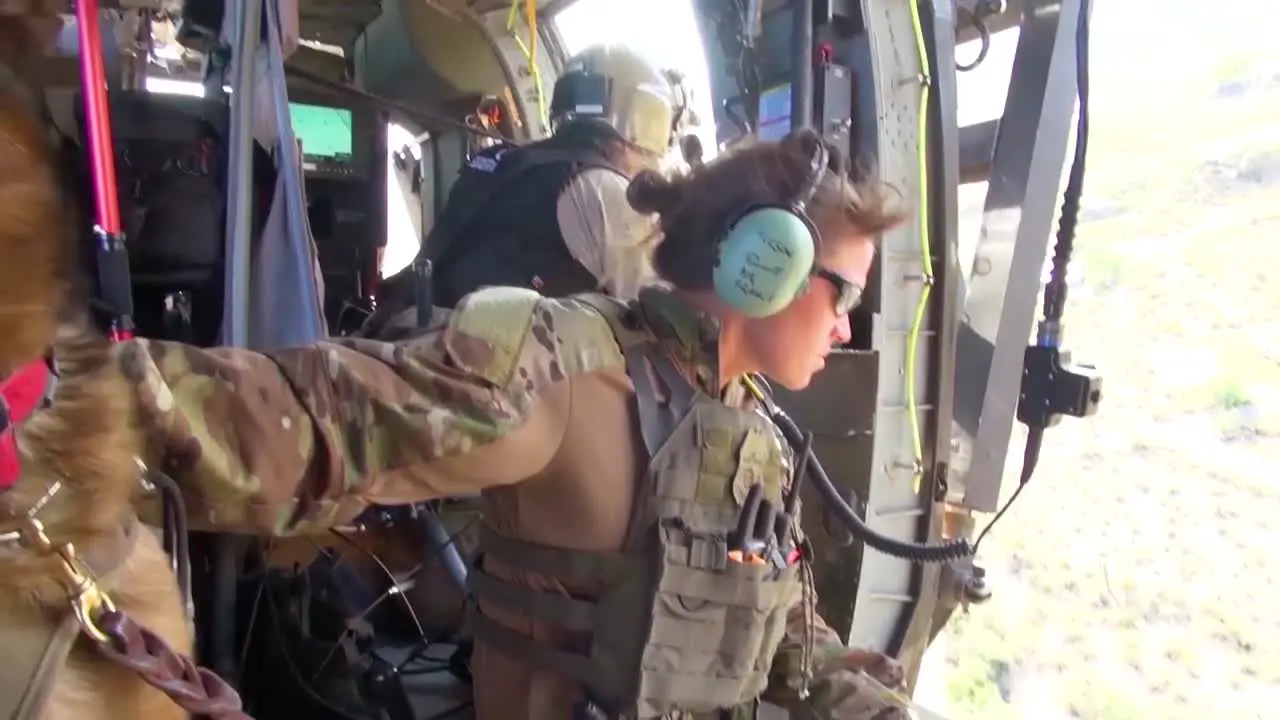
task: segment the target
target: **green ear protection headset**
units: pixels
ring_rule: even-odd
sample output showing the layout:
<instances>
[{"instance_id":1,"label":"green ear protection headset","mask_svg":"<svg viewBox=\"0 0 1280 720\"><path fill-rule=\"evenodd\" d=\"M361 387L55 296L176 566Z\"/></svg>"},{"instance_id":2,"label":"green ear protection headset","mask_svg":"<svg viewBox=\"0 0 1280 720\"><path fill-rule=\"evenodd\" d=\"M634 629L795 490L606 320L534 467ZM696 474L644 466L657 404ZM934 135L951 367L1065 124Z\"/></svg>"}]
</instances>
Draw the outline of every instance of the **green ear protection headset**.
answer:
<instances>
[{"instance_id":1,"label":"green ear protection headset","mask_svg":"<svg viewBox=\"0 0 1280 720\"><path fill-rule=\"evenodd\" d=\"M828 167L830 153L825 143L819 140L813 156L809 175L790 205L755 205L742 212L730 223L718 250L718 259L713 276L715 289L720 299L750 318L762 318L778 313L805 291L814 268L819 237L815 227L806 213L806 205L812 200Z\"/></svg>"}]
</instances>

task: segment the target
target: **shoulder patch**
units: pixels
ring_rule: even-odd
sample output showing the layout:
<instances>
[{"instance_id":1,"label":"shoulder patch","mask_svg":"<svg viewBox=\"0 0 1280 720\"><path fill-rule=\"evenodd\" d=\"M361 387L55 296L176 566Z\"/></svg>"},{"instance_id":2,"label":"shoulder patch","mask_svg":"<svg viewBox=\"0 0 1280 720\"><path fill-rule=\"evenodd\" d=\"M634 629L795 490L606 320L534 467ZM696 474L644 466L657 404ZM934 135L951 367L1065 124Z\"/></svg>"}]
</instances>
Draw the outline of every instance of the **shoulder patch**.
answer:
<instances>
[{"instance_id":1,"label":"shoulder patch","mask_svg":"<svg viewBox=\"0 0 1280 720\"><path fill-rule=\"evenodd\" d=\"M514 374L533 323L534 315L542 297L533 290L511 287L496 287L480 290L466 297L450 315L444 334L444 344L449 357L462 371L504 388Z\"/></svg>"},{"instance_id":2,"label":"shoulder patch","mask_svg":"<svg viewBox=\"0 0 1280 720\"><path fill-rule=\"evenodd\" d=\"M521 371L536 382L557 382L569 376L625 367L623 355L611 324L599 310L575 299L544 299L536 312L532 332L533 342L526 349Z\"/></svg>"},{"instance_id":3,"label":"shoulder patch","mask_svg":"<svg viewBox=\"0 0 1280 720\"><path fill-rule=\"evenodd\" d=\"M502 388L509 388L517 384L525 391L533 391L575 375L625 367L622 353L610 324L599 311L582 302L546 298L529 289L504 287L485 289L467 296L451 317L445 335L445 346L450 358L462 370Z\"/></svg>"},{"instance_id":4,"label":"shoulder patch","mask_svg":"<svg viewBox=\"0 0 1280 720\"><path fill-rule=\"evenodd\" d=\"M468 167L479 172L491 173L497 168L499 161L498 159L482 155L477 155L468 163Z\"/></svg>"}]
</instances>

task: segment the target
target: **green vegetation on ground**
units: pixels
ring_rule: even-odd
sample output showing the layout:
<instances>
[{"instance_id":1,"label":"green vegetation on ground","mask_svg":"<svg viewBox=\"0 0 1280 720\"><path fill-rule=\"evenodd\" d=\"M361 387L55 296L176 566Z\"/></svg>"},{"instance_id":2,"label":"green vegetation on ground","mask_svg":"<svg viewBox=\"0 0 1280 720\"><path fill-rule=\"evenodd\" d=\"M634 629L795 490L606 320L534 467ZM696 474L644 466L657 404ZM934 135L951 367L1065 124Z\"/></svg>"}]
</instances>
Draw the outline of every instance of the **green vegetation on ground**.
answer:
<instances>
[{"instance_id":1,"label":"green vegetation on ground","mask_svg":"<svg viewBox=\"0 0 1280 720\"><path fill-rule=\"evenodd\" d=\"M1106 374L1100 415L1083 422L1068 420L1050 431L1035 479L982 548L995 593L991 601L952 621L927 660L918 699L955 720L1271 718L1280 704L1280 558L1274 550L1280 510L1280 267L1280 65L1223 41L1188 37L1184 62L1165 78L1101 77L1093 114L1085 206L1074 267L1085 276L1067 304L1067 343L1077 359L1097 364ZM1021 437L1015 437L1004 490L1011 492L1021 459ZM1133 52L1141 54L1146 30L1132 27Z\"/></svg>"}]
</instances>

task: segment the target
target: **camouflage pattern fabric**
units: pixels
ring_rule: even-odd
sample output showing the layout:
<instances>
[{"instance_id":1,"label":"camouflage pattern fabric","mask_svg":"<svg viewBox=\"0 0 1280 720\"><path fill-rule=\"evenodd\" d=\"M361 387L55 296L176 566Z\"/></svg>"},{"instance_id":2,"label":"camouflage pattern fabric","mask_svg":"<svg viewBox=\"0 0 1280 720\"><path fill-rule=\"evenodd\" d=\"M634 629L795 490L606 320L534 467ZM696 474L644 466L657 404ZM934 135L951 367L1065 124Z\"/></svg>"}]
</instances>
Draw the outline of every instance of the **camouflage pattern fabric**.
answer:
<instances>
[{"instance_id":1,"label":"camouflage pattern fabric","mask_svg":"<svg viewBox=\"0 0 1280 720\"><path fill-rule=\"evenodd\" d=\"M837 634L818 617L815 624L816 638L815 655L807 698L799 698L801 639L803 635L804 615L794 611L788 618L790 624L785 638L778 649L772 670L770 686L763 699L789 710L794 718L829 718L833 720L909 720L908 712L885 695L869 678L892 690L903 690L905 674L898 662L881 653L846 647Z\"/></svg>"},{"instance_id":2,"label":"camouflage pattern fabric","mask_svg":"<svg viewBox=\"0 0 1280 720\"><path fill-rule=\"evenodd\" d=\"M548 300L529 290L498 288L474 294L439 324L416 337L398 343L341 339L265 354L233 348L202 349L177 343L137 340L119 345L116 351L122 369L136 391L139 420L151 443L146 460L172 475L184 489L192 527L278 536L309 534L346 522L371 503L405 503L478 492L484 488L421 473L429 462L460 455L513 431L531 411L541 390L570 376L623 365L604 318L574 301Z\"/></svg>"},{"instance_id":3,"label":"camouflage pattern fabric","mask_svg":"<svg viewBox=\"0 0 1280 720\"><path fill-rule=\"evenodd\" d=\"M404 503L481 492L474 479L429 471L431 462L463 456L512 432L530 417L542 391L577 374L622 370L624 362L608 322L585 302L547 299L525 289L495 288L473 294L419 335L392 342L363 339L334 340L266 354L232 348L201 349L176 343L136 340L116 346L117 359L135 391L138 419L150 441L146 461L167 471L182 487L193 528L282 536L316 533L350 520L371 503ZM854 720L881 720L908 717L867 681L868 674L892 689L901 686L902 671L895 661L876 653L847 648L812 610L811 598L794 606L774 663L765 699L793 710L793 716ZM669 329L673 353L682 358L705 390L718 393L714 322L690 312L665 291L646 290L641 304L649 321ZM816 645L808 698L799 697L807 618L813 618ZM740 407L741 395L725 401Z\"/></svg>"}]
</instances>

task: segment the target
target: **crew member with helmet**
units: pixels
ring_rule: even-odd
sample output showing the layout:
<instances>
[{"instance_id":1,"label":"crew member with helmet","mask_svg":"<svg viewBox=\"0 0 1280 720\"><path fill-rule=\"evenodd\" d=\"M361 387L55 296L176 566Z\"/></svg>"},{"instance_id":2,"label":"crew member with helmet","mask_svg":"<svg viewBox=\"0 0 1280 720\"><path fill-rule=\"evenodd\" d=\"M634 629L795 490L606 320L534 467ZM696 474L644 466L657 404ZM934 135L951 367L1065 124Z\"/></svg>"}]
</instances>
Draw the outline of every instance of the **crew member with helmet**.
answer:
<instances>
[{"instance_id":1,"label":"crew member with helmet","mask_svg":"<svg viewBox=\"0 0 1280 720\"><path fill-rule=\"evenodd\" d=\"M884 654L845 647L817 615L808 546L800 531L792 448L760 409L770 406L756 372L795 391L807 386L831 350L850 340L849 312L858 304L875 252L875 238L905 217L878 184L850 182L840 155L811 130L739 149L672 180L643 171L628 189L635 210L658 215L661 235L653 263L664 284L645 287L631 303L594 293L551 299L524 288L494 287L471 294L431 326L400 342L345 338L263 354L243 349L205 349L154 340L118 345L119 360L134 389L145 436L154 442L144 459L171 474L183 489L193 528L280 536L314 533L348 521L371 504L391 505L482 493L481 561L472 569L475 707L478 720L547 720L553 718L750 718L762 698L808 716L841 720L906 719L905 711L869 678L892 688L902 682L902 669Z\"/></svg>"},{"instance_id":2,"label":"crew member with helmet","mask_svg":"<svg viewBox=\"0 0 1280 720\"><path fill-rule=\"evenodd\" d=\"M418 257L432 260L430 296L435 307L453 307L465 294L492 285L527 287L553 298L593 290L631 299L653 276L647 244L653 237L653 220L631 208L625 197L630 178L643 169L656 169L676 145L691 113L687 106L688 94L675 72L662 70L631 49L618 45L594 46L569 59L555 85L550 107L551 137L523 146L501 143L474 154L451 189L443 211L425 241ZM386 282L392 311L378 314L385 318L410 304L413 265Z\"/></svg>"}]
</instances>

